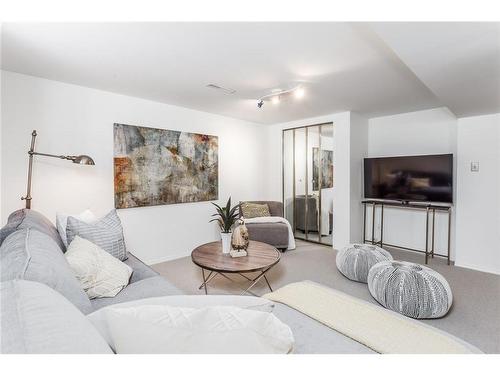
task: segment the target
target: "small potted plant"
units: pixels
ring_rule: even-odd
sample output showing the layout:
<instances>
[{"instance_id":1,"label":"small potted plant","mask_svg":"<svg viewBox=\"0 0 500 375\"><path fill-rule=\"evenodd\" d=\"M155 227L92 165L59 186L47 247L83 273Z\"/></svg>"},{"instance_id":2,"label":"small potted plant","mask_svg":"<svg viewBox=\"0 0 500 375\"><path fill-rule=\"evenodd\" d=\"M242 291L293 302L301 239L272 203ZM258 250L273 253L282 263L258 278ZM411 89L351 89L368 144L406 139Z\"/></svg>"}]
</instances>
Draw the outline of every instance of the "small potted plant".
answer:
<instances>
[{"instance_id":1,"label":"small potted plant","mask_svg":"<svg viewBox=\"0 0 500 375\"><path fill-rule=\"evenodd\" d=\"M231 250L231 231L234 224L238 218L239 214L238 210L239 208L239 204L231 208L231 199L230 196L225 207L222 207L212 202L215 207L217 212L213 214L214 218L209 222L217 221L221 231L222 247L222 252L225 254L229 254Z\"/></svg>"}]
</instances>

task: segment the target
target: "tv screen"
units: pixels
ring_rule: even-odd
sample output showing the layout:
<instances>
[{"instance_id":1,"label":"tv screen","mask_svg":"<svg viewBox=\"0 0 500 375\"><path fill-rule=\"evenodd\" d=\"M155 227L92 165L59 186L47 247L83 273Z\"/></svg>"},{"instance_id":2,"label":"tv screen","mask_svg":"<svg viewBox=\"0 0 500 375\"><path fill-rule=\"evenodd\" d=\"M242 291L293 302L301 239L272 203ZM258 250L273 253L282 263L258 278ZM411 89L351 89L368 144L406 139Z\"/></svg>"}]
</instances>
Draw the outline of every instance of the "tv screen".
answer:
<instances>
[{"instance_id":1,"label":"tv screen","mask_svg":"<svg viewBox=\"0 0 500 375\"><path fill-rule=\"evenodd\" d=\"M433 155L369 158L364 158L364 186L365 198L373 199L452 203L453 189L452 185L453 177L453 157L451 153L441 155Z\"/></svg>"}]
</instances>

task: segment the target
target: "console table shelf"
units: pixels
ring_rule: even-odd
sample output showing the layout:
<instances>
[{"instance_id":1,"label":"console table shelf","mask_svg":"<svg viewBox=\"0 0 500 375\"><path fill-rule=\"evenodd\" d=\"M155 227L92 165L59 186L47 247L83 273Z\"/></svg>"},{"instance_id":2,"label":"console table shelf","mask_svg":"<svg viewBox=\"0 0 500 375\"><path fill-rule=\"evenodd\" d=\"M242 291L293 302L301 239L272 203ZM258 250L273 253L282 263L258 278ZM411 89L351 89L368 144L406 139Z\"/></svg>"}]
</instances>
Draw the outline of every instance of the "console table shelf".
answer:
<instances>
[{"instance_id":1,"label":"console table shelf","mask_svg":"<svg viewBox=\"0 0 500 375\"><path fill-rule=\"evenodd\" d=\"M364 212L363 217L363 243L370 243L381 247L386 246L423 253L425 253L425 264L427 264L429 256L432 258L437 257L442 257L447 259L447 264L450 265L450 245L451 223L451 206L434 204L418 203L409 202L409 203L391 201L371 200L362 200ZM387 243L383 241L384 222L384 207L394 207L412 210L422 210L426 211L425 240L425 250L416 249ZM448 229L447 242L447 255L435 254L435 217L436 211L445 212L448 214L447 229ZM372 223L371 240L366 238L366 218L368 205L372 205ZM375 228L376 208L380 206L380 240L375 241ZM431 243L429 247L429 226L431 230ZM432 225L430 226L429 216L432 216Z\"/></svg>"}]
</instances>

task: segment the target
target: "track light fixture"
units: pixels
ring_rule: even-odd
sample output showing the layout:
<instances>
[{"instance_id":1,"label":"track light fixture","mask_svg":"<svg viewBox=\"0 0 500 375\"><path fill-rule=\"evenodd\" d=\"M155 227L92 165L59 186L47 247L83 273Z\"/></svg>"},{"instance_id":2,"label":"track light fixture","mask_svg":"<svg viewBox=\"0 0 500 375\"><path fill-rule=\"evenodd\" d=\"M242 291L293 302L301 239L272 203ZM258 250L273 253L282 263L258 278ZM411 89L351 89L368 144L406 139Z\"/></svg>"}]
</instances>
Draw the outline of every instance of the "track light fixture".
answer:
<instances>
[{"instance_id":1,"label":"track light fixture","mask_svg":"<svg viewBox=\"0 0 500 375\"><path fill-rule=\"evenodd\" d=\"M288 90L280 90L273 92L258 99L257 107L261 109L265 101L271 101L275 105L280 104L281 100L286 99L293 96L297 99L303 98L305 94L305 89L300 85Z\"/></svg>"}]
</instances>

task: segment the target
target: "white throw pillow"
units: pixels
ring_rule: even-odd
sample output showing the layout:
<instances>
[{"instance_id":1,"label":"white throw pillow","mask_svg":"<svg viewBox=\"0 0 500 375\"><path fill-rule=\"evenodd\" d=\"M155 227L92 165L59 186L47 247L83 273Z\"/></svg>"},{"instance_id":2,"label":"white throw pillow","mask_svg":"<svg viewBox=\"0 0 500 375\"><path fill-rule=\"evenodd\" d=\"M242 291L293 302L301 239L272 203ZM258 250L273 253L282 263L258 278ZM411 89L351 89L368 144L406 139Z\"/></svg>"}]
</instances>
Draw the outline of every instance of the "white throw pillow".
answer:
<instances>
[{"instance_id":1,"label":"white throw pillow","mask_svg":"<svg viewBox=\"0 0 500 375\"><path fill-rule=\"evenodd\" d=\"M65 256L80 283L90 299L104 297L114 297L129 283L130 277L133 271L131 267L109 254L98 246L91 242L78 236L77 235L67 248Z\"/></svg>"},{"instance_id":2,"label":"white throw pillow","mask_svg":"<svg viewBox=\"0 0 500 375\"><path fill-rule=\"evenodd\" d=\"M215 306L199 309L154 305L141 306L124 308L111 308L106 310L107 322L115 350L120 354L139 354L143 353L160 354L285 354L292 350L294 339L290 328L272 314L264 312L228 306Z\"/></svg>"},{"instance_id":3,"label":"white throw pillow","mask_svg":"<svg viewBox=\"0 0 500 375\"><path fill-rule=\"evenodd\" d=\"M90 223L96 220L95 216L90 210L86 209L86 210L77 215L71 215L60 213L56 213L56 226L60 236L65 246L68 247L66 230L68 217L71 216L76 218L87 223Z\"/></svg>"},{"instance_id":4,"label":"white throw pillow","mask_svg":"<svg viewBox=\"0 0 500 375\"><path fill-rule=\"evenodd\" d=\"M155 305L179 307L192 308L201 308L213 306L231 306L265 312L272 312L275 305L272 301L259 297L251 296L229 295L170 295L172 296L153 297L125 302L105 307L91 313L86 316L99 332L105 339L110 347L114 350L113 344L106 321L106 311L113 308L121 308L134 307L148 305Z\"/></svg>"}]
</instances>

